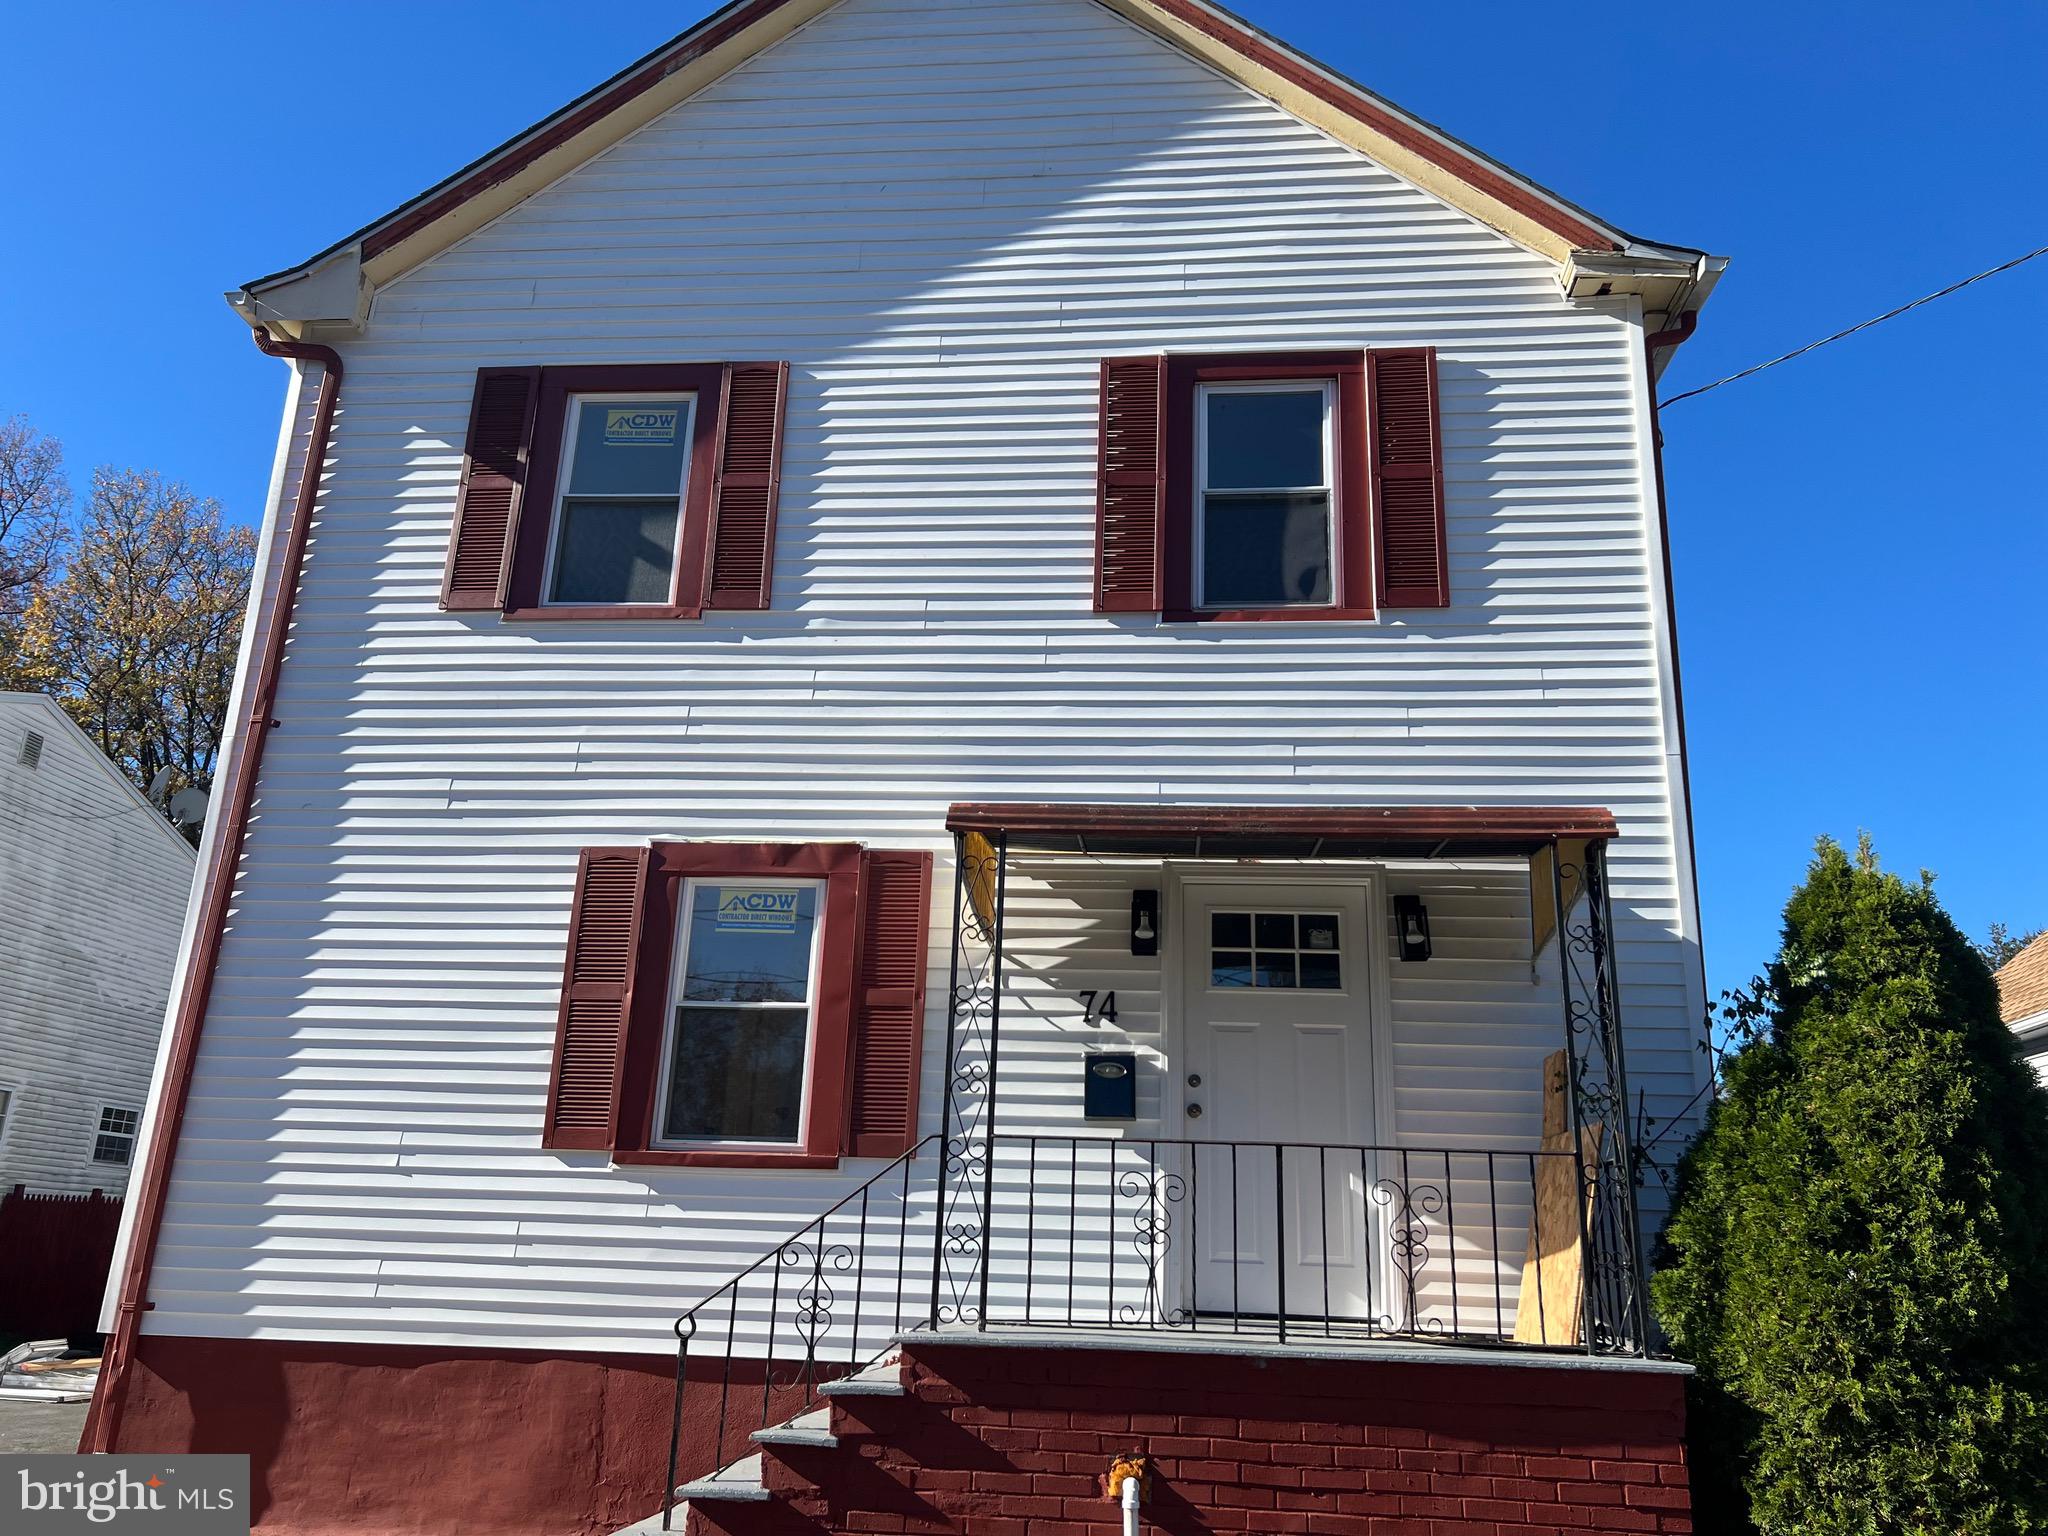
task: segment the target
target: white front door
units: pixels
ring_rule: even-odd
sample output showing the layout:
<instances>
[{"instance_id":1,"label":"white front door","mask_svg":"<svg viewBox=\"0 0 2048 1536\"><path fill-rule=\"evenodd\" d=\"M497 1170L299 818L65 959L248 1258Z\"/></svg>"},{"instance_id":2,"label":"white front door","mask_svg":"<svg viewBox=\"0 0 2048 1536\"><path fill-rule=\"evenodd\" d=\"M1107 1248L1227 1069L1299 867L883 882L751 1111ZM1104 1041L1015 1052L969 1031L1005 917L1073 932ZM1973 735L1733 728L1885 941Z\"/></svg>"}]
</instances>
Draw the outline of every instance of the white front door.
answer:
<instances>
[{"instance_id":1,"label":"white front door","mask_svg":"<svg viewBox=\"0 0 2048 1536\"><path fill-rule=\"evenodd\" d=\"M1367 1203L1374 1124L1366 893L1362 885L1190 882L1184 887L1181 936L1183 1051L1175 1089L1182 1095L1186 1136L1201 1144L1187 1151L1193 1213L1193 1309L1210 1316L1365 1318L1372 1310L1370 1222Z\"/></svg>"}]
</instances>

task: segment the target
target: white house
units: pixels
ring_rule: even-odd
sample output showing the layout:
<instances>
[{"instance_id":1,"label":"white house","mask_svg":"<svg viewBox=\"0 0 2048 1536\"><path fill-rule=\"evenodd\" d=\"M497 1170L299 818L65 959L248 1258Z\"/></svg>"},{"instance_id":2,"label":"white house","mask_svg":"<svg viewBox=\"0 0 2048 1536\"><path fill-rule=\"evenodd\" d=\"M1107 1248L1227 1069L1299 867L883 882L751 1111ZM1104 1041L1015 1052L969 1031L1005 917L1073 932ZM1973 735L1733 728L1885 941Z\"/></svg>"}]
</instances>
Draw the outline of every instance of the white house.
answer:
<instances>
[{"instance_id":1,"label":"white house","mask_svg":"<svg viewBox=\"0 0 2048 1536\"><path fill-rule=\"evenodd\" d=\"M0 693L0 1192L20 1185L37 1194L122 1193L128 1182L176 958L194 861L191 847L52 699L37 693Z\"/></svg>"},{"instance_id":2,"label":"white house","mask_svg":"<svg viewBox=\"0 0 2048 1536\"><path fill-rule=\"evenodd\" d=\"M454 1530L489 1486L494 1524L534 1532L613 1530L682 1496L698 1526L986 1530L1092 1518L1097 1449L1152 1444L1153 1498L1353 1520L1494 1503L1540 1525L1683 1517L1681 1373L1650 1354L1630 1136L1696 1102L1706 1014L1652 390L1722 263L1631 236L1199 0L740 0L388 216L229 297L266 350L293 360L222 795L108 1323L115 1335L89 1446L254 1451L259 1526ZM1316 1440L1327 1482L1274 1483L1275 1443Z\"/></svg>"},{"instance_id":3,"label":"white house","mask_svg":"<svg viewBox=\"0 0 2048 1536\"><path fill-rule=\"evenodd\" d=\"M2048 1082L2048 935L2038 936L1996 972L2002 1020L2018 1035L2023 1050L2038 1075Z\"/></svg>"}]
</instances>

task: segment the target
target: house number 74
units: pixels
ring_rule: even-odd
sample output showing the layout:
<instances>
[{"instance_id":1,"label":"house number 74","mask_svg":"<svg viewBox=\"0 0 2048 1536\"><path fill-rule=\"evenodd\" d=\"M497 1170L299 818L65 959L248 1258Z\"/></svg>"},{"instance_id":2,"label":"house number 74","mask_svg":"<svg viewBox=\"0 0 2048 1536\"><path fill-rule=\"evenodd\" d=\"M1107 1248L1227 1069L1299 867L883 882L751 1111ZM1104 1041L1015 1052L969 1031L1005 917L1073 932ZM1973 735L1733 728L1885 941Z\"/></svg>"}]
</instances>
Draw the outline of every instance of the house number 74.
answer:
<instances>
[{"instance_id":1,"label":"house number 74","mask_svg":"<svg viewBox=\"0 0 2048 1536\"><path fill-rule=\"evenodd\" d=\"M1083 1023L1098 1026L1105 1021L1114 1025L1118 1018L1115 991L1084 990L1076 994L1083 1007Z\"/></svg>"}]
</instances>

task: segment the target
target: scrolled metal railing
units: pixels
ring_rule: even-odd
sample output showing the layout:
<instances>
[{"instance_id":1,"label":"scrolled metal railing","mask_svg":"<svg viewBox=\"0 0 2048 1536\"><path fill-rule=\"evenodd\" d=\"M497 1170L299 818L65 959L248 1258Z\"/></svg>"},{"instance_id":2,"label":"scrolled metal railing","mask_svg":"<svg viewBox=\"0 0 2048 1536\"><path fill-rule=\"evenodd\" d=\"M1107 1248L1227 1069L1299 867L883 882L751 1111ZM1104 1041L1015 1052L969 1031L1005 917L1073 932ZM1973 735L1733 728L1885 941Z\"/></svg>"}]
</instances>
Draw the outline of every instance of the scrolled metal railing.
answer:
<instances>
[{"instance_id":1,"label":"scrolled metal railing","mask_svg":"<svg viewBox=\"0 0 2048 1536\"><path fill-rule=\"evenodd\" d=\"M677 1501L692 1344L702 1335L718 1348L720 1376L706 1471L720 1470L741 1454L749 1433L785 1421L815 1404L821 1384L860 1371L887 1353L898 1335L929 1320L926 1294L916 1280L917 1257L928 1241L923 1217L912 1210L933 1199L936 1179L917 1176L916 1167L940 1142L931 1134L689 1308L676 1319L677 1361L662 1529L670 1529ZM758 1358L761 1375L758 1397L750 1380L735 1380L735 1363Z\"/></svg>"}]
</instances>

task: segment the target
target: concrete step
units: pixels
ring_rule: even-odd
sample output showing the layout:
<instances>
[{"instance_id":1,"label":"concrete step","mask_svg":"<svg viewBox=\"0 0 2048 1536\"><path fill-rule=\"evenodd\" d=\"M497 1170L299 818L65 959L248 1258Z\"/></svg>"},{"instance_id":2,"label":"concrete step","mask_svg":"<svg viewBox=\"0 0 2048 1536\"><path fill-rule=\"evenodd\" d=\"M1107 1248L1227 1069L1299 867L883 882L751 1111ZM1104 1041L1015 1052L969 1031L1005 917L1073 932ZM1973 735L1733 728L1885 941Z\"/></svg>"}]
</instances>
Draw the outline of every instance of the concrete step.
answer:
<instances>
[{"instance_id":1,"label":"concrete step","mask_svg":"<svg viewBox=\"0 0 2048 1536\"><path fill-rule=\"evenodd\" d=\"M830 1427L831 1419L829 1407L822 1407L801 1415L785 1424L762 1429L751 1434L752 1441L765 1446L800 1447L827 1449L836 1447L840 1442Z\"/></svg>"},{"instance_id":2,"label":"concrete step","mask_svg":"<svg viewBox=\"0 0 2048 1536\"><path fill-rule=\"evenodd\" d=\"M718 1502L768 1502L772 1496L762 1482L763 1458L759 1452L733 1463L708 1477L677 1487L676 1498L681 1503Z\"/></svg>"}]
</instances>

